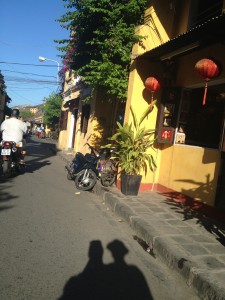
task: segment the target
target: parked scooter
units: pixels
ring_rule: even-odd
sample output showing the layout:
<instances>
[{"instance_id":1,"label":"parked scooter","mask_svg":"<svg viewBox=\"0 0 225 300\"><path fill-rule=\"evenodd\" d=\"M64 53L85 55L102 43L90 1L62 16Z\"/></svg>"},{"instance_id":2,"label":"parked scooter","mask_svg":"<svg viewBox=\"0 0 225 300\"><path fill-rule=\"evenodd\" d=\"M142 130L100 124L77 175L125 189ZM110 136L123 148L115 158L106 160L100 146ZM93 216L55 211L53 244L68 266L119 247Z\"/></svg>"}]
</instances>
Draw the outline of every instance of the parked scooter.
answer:
<instances>
[{"instance_id":1,"label":"parked scooter","mask_svg":"<svg viewBox=\"0 0 225 300\"><path fill-rule=\"evenodd\" d=\"M114 182L116 177L117 169L113 167L113 163L109 159L109 152L103 151L101 153L93 147L87 143L88 146L91 152L84 155L78 151L71 163L65 166L67 170L67 178L70 180L75 180L75 184L78 189L85 191L92 189L96 183L97 179L101 180L102 185L107 186L112 185Z\"/></svg>"},{"instance_id":2,"label":"parked scooter","mask_svg":"<svg viewBox=\"0 0 225 300\"><path fill-rule=\"evenodd\" d=\"M67 174L67 178L71 180L75 180L75 184L77 188L84 191L91 190L94 186L95 185L97 180L98 174L97 164L99 160L99 155L97 151L91 146L87 143L88 147L90 148L91 152L84 155L82 153L78 152L76 154L74 158L70 164L65 166L68 172Z\"/></svg>"},{"instance_id":3,"label":"parked scooter","mask_svg":"<svg viewBox=\"0 0 225 300\"><path fill-rule=\"evenodd\" d=\"M117 168L114 161L111 158L114 151L113 149L106 148L102 148L104 149L100 151L100 159L98 165L99 172L101 183L102 185L106 187L111 186L115 182L117 173Z\"/></svg>"},{"instance_id":4,"label":"parked scooter","mask_svg":"<svg viewBox=\"0 0 225 300\"><path fill-rule=\"evenodd\" d=\"M19 165L20 159L20 152L19 147L20 145L12 141L2 141L0 144L1 149L0 156L0 164L2 171L4 177L7 178L18 172L20 168L20 163Z\"/></svg>"}]
</instances>

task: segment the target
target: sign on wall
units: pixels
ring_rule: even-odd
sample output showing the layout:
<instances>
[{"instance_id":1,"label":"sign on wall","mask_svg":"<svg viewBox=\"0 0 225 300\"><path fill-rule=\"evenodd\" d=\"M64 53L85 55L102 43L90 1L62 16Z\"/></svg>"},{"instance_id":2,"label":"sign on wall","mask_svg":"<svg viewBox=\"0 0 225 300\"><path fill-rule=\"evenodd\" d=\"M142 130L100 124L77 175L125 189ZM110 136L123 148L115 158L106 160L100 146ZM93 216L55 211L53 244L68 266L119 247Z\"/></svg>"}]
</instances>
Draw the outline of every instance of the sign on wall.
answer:
<instances>
[{"instance_id":1,"label":"sign on wall","mask_svg":"<svg viewBox=\"0 0 225 300\"><path fill-rule=\"evenodd\" d=\"M176 87L177 88L165 88L163 91L159 111L157 123L157 130L158 142L163 143L167 143L172 144L174 140L174 135L177 122L178 113L181 91L181 89Z\"/></svg>"}]
</instances>

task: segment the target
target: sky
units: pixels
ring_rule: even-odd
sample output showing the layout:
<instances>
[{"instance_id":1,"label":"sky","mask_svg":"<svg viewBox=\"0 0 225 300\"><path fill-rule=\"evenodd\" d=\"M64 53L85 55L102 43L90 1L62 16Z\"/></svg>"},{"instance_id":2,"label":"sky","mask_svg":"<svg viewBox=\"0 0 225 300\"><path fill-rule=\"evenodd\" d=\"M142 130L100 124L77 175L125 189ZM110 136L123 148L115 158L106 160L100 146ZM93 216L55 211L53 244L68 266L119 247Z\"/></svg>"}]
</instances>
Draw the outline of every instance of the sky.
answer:
<instances>
[{"instance_id":1,"label":"sky","mask_svg":"<svg viewBox=\"0 0 225 300\"><path fill-rule=\"evenodd\" d=\"M60 57L62 53L57 48L59 45L53 40L67 39L69 36L69 31L61 27L59 22L54 21L66 13L66 9L62 0L1 0L0 11L0 70L5 79L6 91L9 96L12 100L9 106L28 105L34 106L43 103L44 98L48 97L51 93L60 91L57 81L58 63L62 68L62 61ZM38 57L41 56L58 62L47 61L39 62Z\"/></svg>"}]
</instances>

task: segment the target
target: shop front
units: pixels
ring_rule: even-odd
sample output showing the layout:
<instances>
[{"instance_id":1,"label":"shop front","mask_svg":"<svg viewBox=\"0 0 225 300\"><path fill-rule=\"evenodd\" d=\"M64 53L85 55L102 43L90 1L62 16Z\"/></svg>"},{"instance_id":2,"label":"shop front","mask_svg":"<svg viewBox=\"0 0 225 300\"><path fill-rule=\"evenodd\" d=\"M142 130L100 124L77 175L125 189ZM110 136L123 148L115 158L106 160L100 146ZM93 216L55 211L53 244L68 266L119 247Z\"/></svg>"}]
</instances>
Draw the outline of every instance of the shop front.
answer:
<instances>
[{"instance_id":1,"label":"shop front","mask_svg":"<svg viewBox=\"0 0 225 300\"><path fill-rule=\"evenodd\" d=\"M137 66L142 66L148 61L149 69L154 70L154 75L161 83L161 92L159 98L157 122L156 129L157 143L156 147L160 152L157 181L154 185L155 190L170 191L177 195L185 195L200 202L223 209L225 209L225 180L224 153L225 149L224 134L225 81L225 73L224 69L225 63L225 45L224 41L225 31L225 15L219 17L212 19L204 24L146 53L138 58ZM212 65L205 65L199 71L197 63L203 59L212 62L218 70L213 72Z\"/></svg>"}]
</instances>

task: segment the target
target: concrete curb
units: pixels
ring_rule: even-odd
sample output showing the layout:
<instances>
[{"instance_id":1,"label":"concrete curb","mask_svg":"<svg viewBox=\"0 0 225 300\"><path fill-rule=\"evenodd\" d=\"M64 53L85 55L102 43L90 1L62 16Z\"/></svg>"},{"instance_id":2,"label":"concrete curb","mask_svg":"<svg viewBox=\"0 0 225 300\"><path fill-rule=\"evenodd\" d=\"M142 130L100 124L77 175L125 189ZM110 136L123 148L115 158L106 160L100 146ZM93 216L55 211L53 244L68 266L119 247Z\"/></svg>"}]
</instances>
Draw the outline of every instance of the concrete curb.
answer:
<instances>
[{"instance_id":1,"label":"concrete curb","mask_svg":"<svg viewBox=\"0 0 225 300\"><path fill-rule=\"evenodd\" d=\"M133 210L125 203L126 197L121 194L116 188L103 188L98 183L95 187L95 191L98 196L102 198L105 203L115 214L128 223L137 236L148 244L150 248L153 248L154 254L164 263L170 268L180 274L184 279L187 285L194 288L201 299L208 300L225 300L225 288L215 277L215 273L209 273L204 269L200 267L197 261L192 261L191 257L189 256L175 245L172 239L160 236L160 232L153 226L135 214ZM217 273L221 278L225 278L225 270ZM109 191L113 189L113 192Z\"/></svg>"}]
</instances>

